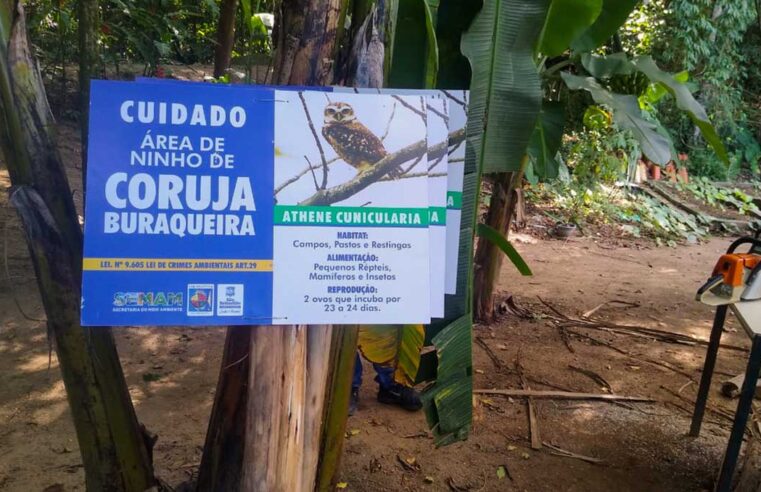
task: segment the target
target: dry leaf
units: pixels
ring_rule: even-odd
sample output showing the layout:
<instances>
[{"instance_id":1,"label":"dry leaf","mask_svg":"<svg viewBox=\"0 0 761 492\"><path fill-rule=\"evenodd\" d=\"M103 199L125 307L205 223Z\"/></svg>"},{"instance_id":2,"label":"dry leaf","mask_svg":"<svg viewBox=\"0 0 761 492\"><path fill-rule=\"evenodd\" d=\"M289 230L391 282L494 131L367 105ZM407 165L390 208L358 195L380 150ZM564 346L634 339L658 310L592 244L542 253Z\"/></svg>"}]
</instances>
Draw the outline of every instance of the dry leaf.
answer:
<instances>
[{"instance_id":1,"label":"dry leaf","mask_svg":"<svg viewBox=\"0 0 761 492\"><path fill-rule=\"evenodd\" d=\"M346 482L340 482L336 484L336 488L339 489L345 489L348 487L348 483Z\"/></svg>"}]
</instances>

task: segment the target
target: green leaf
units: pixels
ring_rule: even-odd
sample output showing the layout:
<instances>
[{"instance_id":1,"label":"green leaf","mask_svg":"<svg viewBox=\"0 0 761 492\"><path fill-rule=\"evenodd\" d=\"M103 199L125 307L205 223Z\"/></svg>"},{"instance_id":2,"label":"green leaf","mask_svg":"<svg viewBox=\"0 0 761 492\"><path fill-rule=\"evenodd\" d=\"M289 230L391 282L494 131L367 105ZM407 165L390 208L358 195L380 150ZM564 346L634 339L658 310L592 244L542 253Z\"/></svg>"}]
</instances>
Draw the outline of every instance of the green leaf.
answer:
<instances>
[{"instance_id":1,"label":"green leaf","mask_svg":"<svg viewBox=\"0 0 761 492\"><path fill-rule=\"evenodd\" d=\"M606 56L595 55L590 53L584 53L581 57L583 67L593 76L599 79L607 79L615 75L628 75L636 71L633 65L624 53L617 53Z\"/></svg>"},{"instance_id":2,"label":"green leaf","mask_svg":"<svg viewBox=\"0 0 761 492\"><path fill-rule=\"evenodd\" d=\"M672 158L672 144L668 135L661 131L659 125L643 118L638 100L635 96L616 94L609 91L603 87L592 77L581 77L564 72L560 74L570 90L576 90L584 89L589 92L596 103L605 105L612 111L614 122L622 129L630 130L639 143L644 154L653 162L660 165L666 165Z\"/></svg>"},{"instance_id":3,"label":"green leaf","mask_svg":"<svg viewBox=\"0 0 761 492\"><path fill-rule=\"evenodd\" d=\"M424 390L422 397L426 417L434 435L436 445L440 446L467 439L472 419L472 326L471 315L467 314L455 320L434 337L432 341L437 350L438 362L438 372L436 382Z\"/></svg>"},{"instance_id":4,"label":"green leaf","mask_svg":"<svg viewBox=\"0 0 761 492\"><path fill-rule=\"evenodd\" d=\"M594 130L604 130L610 127L612 123L612 119L609 113L599 106L594 105L590 105L585 111L583 118L584 127Z\"/></svg>"},{"instance_id":5,"label":"green leaf","mask_svg":"<svg viewBox=\"0 0 761 492\"><path fill-rule=\"evenodd\" d=\"M392 88L434 88L436 83L436 75L438 71L438 49L433 17L426 0L407 0L399 3L395 28L393 53L391 67L389 73L389 83Z\"/></svg>"},{"instance_id":6,"label":"green leaf","mask_svg":"<svg viewBox=\"0 0 761 492\"><path fill-rule=\"evenodd\" d=\"M500 465L497 469L496 474L498 479L501 480L507 477L507 473L506 468L504 465Z\"/></svg>"},{"instance_id":7,"label":"green leaf","mask_svg":"<svg viewBox=\"0 0 761 492\"><path fill-rule=\"evenodd\" d=\"M414 386L420 363L421 357L420 352L423 346L425 331L423 325L361 325L359 331L359 349L368 361L387 367L394 368L394 378L396 382L409 387Z\"/></svg>"},{"instance_id":8,"label":"green leaf","mask_svg":"<svg viewBox=\"0 0 761 492\"><path fill-rule=\"evenodd\" d=\"M730 164L728 154L722 142L704 109L693 96L688 87L674 76L661 70L650 56L636 58L633 63L636 68L643 73L653 82L657 84L667 91L675 98L677 107L686 113L700 130L704 138L723 162L728 166Z\"/></svg>"},{"instance_id":9,"label":"green leaf","mask_svg":"<svg viewBox=\"0 0 761 492\"><path fill-rule=\"evenodd\" d=\"M527 152L532 160L531 167L538 177L546 180L558 177L559 165L555 157L561 146L565 117L565 104L557 102L544 101L538 120L529 144Z\"/></svg>"},{"instance_id":10,"label":"green leaf","mask_svg":"<svg viewBox=\"0 0 761 492\"><path fill-rule=\"evenodd\" d=\"M433 22L434 28L437 24L438 10L440 6L440 0L426 0Z\"/></svg>"},{"instance_id":11,"label":"green leaf","mask_svg":"<svg viewBox=\"0 0 761 492\"><path fill-rule=\"evenodd\" d=\"M470 85L471 70L468 61L463 55L460 49L462 35L470 25L473 19L480 9L481 5L480 0L441 0L438 11L436 26L437 43L439 50L439 70L437 78L437 87L444 89L467 89Z\"/></svg>"},{"instance_id":12,"label":"green leaf","mask_svg":"<svg viewBox=\"0 0 761 492\"><path fill-rule=\"evenodd\" d=\"M634 8L639 2L639 0L604 0L601 12L594 23L580 36L572 43L572 48L577 52L581 52L590 51L601 46L611 38L625 22L628 17Z\"/></svg>"},{"instance_id":13,"label":"green leaf","mask_svg":"<svg viewBox=\"0 0 761 492\"><path fill-rule=\"evenodd\" d=\"M539 44L539 51L543 54L550 57L560 55L569 48L570 44L593 24L600 14L603 6L603 0L552 0L547 16Z\"/></svg>"},{"instance_id":14,"label":"green leaf","mask_svg":"<svg viewBox=\"0 0 761 492\"><path fill-rule=\"evenodd\" d=\"M240 0L240 4L244 21L244 25L250 25L250 21L253 15L253 4L252 6L254 0Z\"/></svg>"},{"instance_id":15,"label":"green leaf","mask_svg":"<svg viewBox=\"0 0 761 492\"><path fill-rule=\"evenodd\" d=\"M485 173L519 171L541 107L542 93L540 80L534 60L534 51L546 16L547 0L492 0L486 2L468 31L463 37L462 52L469 59L472 70L471 97L468 125L469 131L468 143L474 148L478 169Z\"/></svg>"},{"instance_id":16,"label":"green leaf","mask_svg":"<svg viewBox=\"0 0 761 492\"><path fill-rule=\"evenodd\" d=\"M522 275L527 276L533 275L531 270L520 254L504 236L496 230L486 224L480 223L477 227L477 235L489 241L500 248Z\"/></svg>"}]
</instances>

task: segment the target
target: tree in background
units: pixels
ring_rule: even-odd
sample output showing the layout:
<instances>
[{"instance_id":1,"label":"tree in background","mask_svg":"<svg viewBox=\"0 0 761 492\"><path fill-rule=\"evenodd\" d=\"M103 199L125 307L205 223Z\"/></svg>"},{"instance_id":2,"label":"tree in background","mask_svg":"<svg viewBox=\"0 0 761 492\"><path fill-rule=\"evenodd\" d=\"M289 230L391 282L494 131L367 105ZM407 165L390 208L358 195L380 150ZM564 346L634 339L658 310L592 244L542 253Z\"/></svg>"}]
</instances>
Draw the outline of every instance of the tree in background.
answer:
<instances>
[{"instance_id":1,"label":"tree in background","mask_svg":"<svg viewBox=\"0 0 761 492\"><path fill-rule=\"evenodd\" d=\"M272 83L323 86L339 81L374 86L385 80L399 88L471 88L459 259L465 267L455 295L446 297L446 318L426 328L431 357L420 361L418 380L434 381L424 392L425 411L438 446L468 437L472 408L472 311L488 319L493 313L492 292L503 252L525 273L529 271L506 238L519 185L526 170L549 179L558 173L556 156L563 132L563 104L569 91L584 91L595 106L638 139L646 156L658 163L673 157L670 142L640 106L641 91L626 92L619 80L632 81L644 74L661 96L670 95L721 157L723 149L705 114L681 81L661 71L648 57L633 59L617 51L624 44L614 36L637 2L600 0L494 0L479 2L409 0L405 1L283 0L278 4ZM71 197L48 131L52 125L39 78L22 80L12 68L21 60L24 71L33 67L18 2L0 0L3 42L9 48L2 55L3 148L14 185L23 185L12 194L24 223L67 387L90 489L109 490L102 484L124 484L116 490L143 490L153 483L149 447L141 436L108 328L85 330L78 323L81 235ZM351 373L360 327L291 326L287 327L238 327L229 329L199 477L200 490L289 490L330 489L335 480L344 439ZM101 4L103 57L117 68L124 58L142 61L148 74L173 53L180 58L204 50L193 42L216 17L216 12L195 26L192 37L176 28L193 24L194 18L164 14L215 8L216 3L105 1ZM492 181L497 196L490 201L486 224L479 224L480 189L483 178ZM405 327L388 327L387 333L402 341ZM473 273L473 238L476 231L480 237ZM93 429L86 412L96 412L98 425ZM129 5L129 16L114 6Z\"/></svg>"},{"instance_id":2,"label":"tree in background","mask_svg":"<svg viewBox=\"0 0 761 492\"><path fill-rule=\"evenodd\" d=\"M602 0L552 0L527 28L525 12L517 16L524 22L520 27L507 20L502 36L516 36L520 28L524 29L518 41L498 44L510 46L506 53L494 57L492 78L485 76L473 80L487 80L486 94L502 95L505 116L494 118L495 104L489 100L489 116L481 144L484 173L496 173L488 179L494 184L495 194L490 202L486 222L479 227L482 237L479 241L475 259L474 312L477 320L488 322L496 315L493 294L499 271L499 249L508 255L524 275L530 273L505 238L509 228L523 174L527 172L542 179L556 179L561 165L557 157L564 131L565 107L570 102L569 91L582 91L586 94L581 106L573 106L575 114L583 114L590 107L598 110L619 129L627 132L638 143L641 154L662 167L677 157L673 142L653 109L661 100L670 99L676 109L687 117L700 136L722 162L729 165L729 157L722 140L705 110L692 94L685 81L661 70L650 56L631 57L625 52L618 31L638 4L637 0L614 2ZM506 0L500 3L512 14L518 7L528 8L523 2ZM500 68L501 59L512 59L513 63ZM536 37L527 40L525 32L535 33Z\"/></svg>"},{"instance_id":3,"label":"tree in background","mask_svg":"<svg viewBox=\"0 0 761 492\"><path fill-rule=\"evenodd\" d=\"M225 75L230 65L235 36L235 20L238 0L223 0L221 7L217 30L216 44L214 58L214 70L213 74L215 78L220 78Z\"/></svg>"},{"instance_id":4,"label":"tree in background","mask_svg":"<svg viewBox=\"0 0 761 492\"><path fill-rule=\"evenodd\" d=\"M44 87L28 41L23 8L19 0L1 0L0 5L0 148L7 164L13 187L10 200L21 218L47 319L48 335L57 355L77 435L88 490L127 491L146 490L154 485L151 451L152 442L146 438L138 423L123 374L110 327L83 328L79 323L81 281L82 235L64 167L55 145L53 119L48 106Z\"/></svg>"}]
</instances>

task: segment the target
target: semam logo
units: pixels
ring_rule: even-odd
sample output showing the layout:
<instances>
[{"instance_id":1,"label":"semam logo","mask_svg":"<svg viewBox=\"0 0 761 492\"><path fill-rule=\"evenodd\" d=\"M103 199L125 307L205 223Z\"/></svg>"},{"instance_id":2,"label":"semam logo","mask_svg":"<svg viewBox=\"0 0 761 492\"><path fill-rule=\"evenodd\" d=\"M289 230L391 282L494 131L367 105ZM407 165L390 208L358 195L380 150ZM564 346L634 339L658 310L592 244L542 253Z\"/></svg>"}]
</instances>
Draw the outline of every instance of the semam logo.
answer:
<instances>
[{"instance_id":1,"label":"semam logo","mask_svg":"<svg viewBox=\"0 0 761 492\"><path fill-rule=\"evenodd\" d=\"M113 307L183 307L183 292L160 292L115 292L113 299Z\"/></svg>"},{"instance_id":2,"label":"semam logo","mask_svg":"<svg viewBox=\"0 0 761 492\"><path fill-rule=\"evenodd\" d=\"M213 316L214 286L213 284L189 284L187 288L187 297L188 301L187 308L187 316Z\"/></svg>"}]
</instances>

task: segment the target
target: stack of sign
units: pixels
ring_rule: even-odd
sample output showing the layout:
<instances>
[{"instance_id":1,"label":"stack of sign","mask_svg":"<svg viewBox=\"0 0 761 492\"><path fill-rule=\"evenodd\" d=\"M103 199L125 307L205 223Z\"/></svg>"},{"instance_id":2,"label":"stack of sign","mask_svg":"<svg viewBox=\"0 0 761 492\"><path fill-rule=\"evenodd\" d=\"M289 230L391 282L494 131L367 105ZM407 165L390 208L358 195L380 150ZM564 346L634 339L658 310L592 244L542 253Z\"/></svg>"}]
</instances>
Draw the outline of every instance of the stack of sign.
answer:
<instances>
[{"instance_id":1,"label":"stack of sign","mask_svg":"<svg viewBox=\"0 0 761 492\"><path fill-rule=\"evenodd\" d=\"M445 295L456 291L465 145L467 92L283 88L178 82L146 79L131 83L96 81L92 83L83 272L82 323L88 325L379 324L424 323L443 316Z\"/></svg>"}]
</instances>

